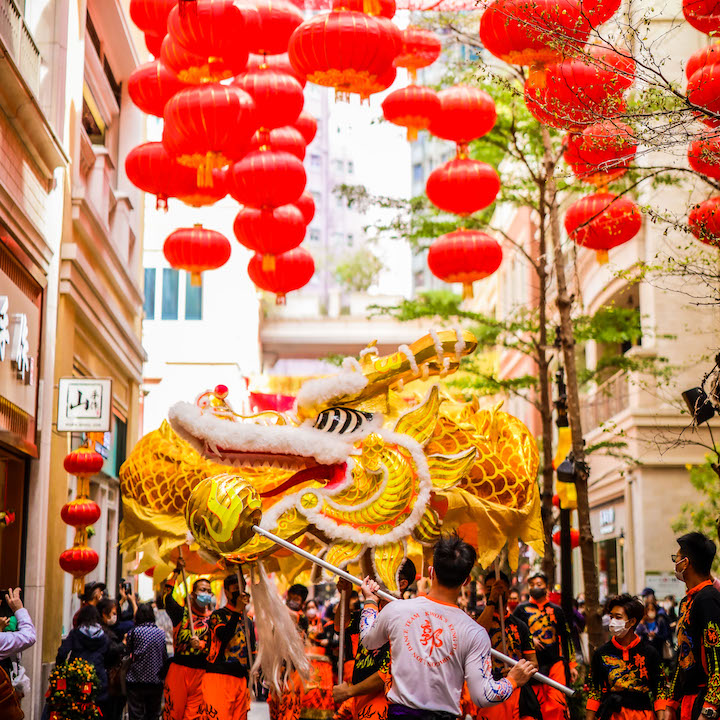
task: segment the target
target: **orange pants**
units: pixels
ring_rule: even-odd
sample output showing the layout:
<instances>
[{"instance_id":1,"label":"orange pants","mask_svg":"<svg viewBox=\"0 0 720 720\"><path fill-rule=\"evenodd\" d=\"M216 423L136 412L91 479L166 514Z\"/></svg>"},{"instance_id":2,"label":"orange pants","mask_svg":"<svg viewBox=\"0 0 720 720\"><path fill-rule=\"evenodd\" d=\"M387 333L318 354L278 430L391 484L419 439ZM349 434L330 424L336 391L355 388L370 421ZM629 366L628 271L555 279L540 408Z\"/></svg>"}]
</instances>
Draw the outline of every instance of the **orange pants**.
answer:
<instances>
[{"instance_id":1,"label":"orange pants","mask_svg":"<svg viewBox=\"0 0 720 720\"><path fill-rule=\"evenodd\" d=\"M204 698L204 711L203 720L246 720L250 705L250 696L245 678L239 678L224 674L205 672L202 681L202 691Z\"/></svg>"},{"instance_id":2,"label":"orange pants","mask_svg":"<svg viewBox=\"0 0 720 720\"><path fill-rule=\"evenodd\" d=\"M271 720L299 720L301 708L300 699L300 695L302 691L302 686L298 673L296 672L290 677L288 687L278 696L274 691L270 693L268 700L269 713Z\"/></svg>"},{"instance_id":3,"label":"orange pants","mask_svg":"<svg viewBox=\"0 0 720 720\"><path fill-rule=\"evenodd\" d=\"M544 720L569 720L569 710L566 697L563 693L556 689L544 684L537 684L534 689L541 707ZM566 676L564 663L559 661L552 666L547 674L552 679L564 685L569 685L568 680Z\"/></svg>"},{"instance_id":4,"label":"orange pants","mask_svg":"<svg viewBox=\"0 0 720 720\"><path fill-rule=\"evenodd\" d=\"M200 717L203 703L202 680L205 673L204 669L195 669L172 663L169 668L165 682L164 691L165 706L163 713L163 720L196 720Z\"/></svg>"},{"instance_id":5,"label":"orange pants","mask_svg":"<svg viewBox=\"0 0 720 720\"><path fill-rule=\"evenodd\" d=\"M487 707L481 708L476 708L476 712L473 716L475 720L520 720L519 706L520 688L516 688L510 698L504 702Z\"/></svg>"},{"instance_id":6,"label":"orange pants","mask_svg":"<svg viewBox=\"0 0 720 720\"><path fill-rule=\"evenodd\" d=\"M693 708L697 698L697 695L687 695L682 698L680 710L680 720L693 720Z\"/></svg>"},{"instance_id":7,"label":"orange pants","mask_svg":"<svg viewBox=\"0 0 720 720\"><path fill-rule=\"evenodd\" d=\"M335 710L335 705L332 694L333 682L333 669L330 659L325 656L313 655L309 657L312 668L310 677L302 691L300 697L301 709L300 716L320 720L326 720L333 717Z\"/></svg>"},{"instance_id":8,"label":"orange pants","mask_svg":"<svg viewBox=\"0 0 720 720\"><path fill-rule=\"evenodd\" d=\"M655 720L656 716L655 712L651 710L638 710L623 708L619 712L614 713L610 716L610 720Z\"/></svg>"}]
</instances>

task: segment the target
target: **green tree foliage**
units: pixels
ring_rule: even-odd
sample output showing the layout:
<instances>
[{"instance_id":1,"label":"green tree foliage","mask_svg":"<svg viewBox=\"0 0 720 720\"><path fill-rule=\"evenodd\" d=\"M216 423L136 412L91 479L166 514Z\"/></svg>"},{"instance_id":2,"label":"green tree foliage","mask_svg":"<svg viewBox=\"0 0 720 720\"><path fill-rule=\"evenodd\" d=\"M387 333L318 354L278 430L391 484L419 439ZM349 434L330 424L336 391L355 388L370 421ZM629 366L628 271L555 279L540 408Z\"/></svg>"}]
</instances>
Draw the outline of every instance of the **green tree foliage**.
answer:
<instances>
[{"instance_id":1,"label":"green tree foliage","mask_svg":"<svg viewBox=\"0 0 720 720\"><path fill-rule=\"evenodd\" d=\"M384 269L383 263L373 252L366 248L362 248L343 257L335 267L334 274L339 283L348 291L357 292L366 292L376 281L380 272Z\"/></svg>"}]
</instances>

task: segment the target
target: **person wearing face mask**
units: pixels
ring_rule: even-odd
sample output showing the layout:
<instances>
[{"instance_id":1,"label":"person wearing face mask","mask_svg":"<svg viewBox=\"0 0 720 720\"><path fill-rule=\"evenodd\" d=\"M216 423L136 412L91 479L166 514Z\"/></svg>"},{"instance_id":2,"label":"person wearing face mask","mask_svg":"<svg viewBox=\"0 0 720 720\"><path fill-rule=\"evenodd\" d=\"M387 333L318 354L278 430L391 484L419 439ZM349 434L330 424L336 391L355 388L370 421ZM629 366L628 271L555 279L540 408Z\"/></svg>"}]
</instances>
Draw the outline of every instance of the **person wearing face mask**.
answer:
<instances>
[{"instance_id":1,"label":"person wearing face mask","mask_svg":"<svg viewBox=\"0 0 720 720\"><path fill-rule=\"evenodd\" d=\"M484 583L487 602L477 621L488 633L492 647L516 660L525 659L537 667L537 657L528 626L513 615L506 603L510 583L506 574L501 572L498 578L493 570L485 575ZM476 720L511 720L521 718L533 718L543 720L539 703L535 694L529 684L515 690L510 699L498 705L484 708L477 708L468 704L469 713ZM492 663L493 679L498 680L507 676L510 667L493 658ZM501 607L504 614L504 644L500 617Z\"/></svg>"},{"instance_id":2,"label":"person wearing face mask","mask_svg":"<svg viewBox=\"0 0 720 720\"><path fill-rule=\"evenodd\" d=\"M209 646L208 641L208 623L211 612L212 590L210 582L202 577L193 583L192 590L184 605L180 605L173 597L174 586L185 565L184 559L180 558L177 567L166 583L163 598L165 609L173 624L173 638L174 654L165 680L163 720L195 720L199 717L200 709L203 703L202 683Z\"/></svg>"},{"instance_id":3,"label":"person wearing face mask","mask_svg":"<svg viewBox=\"0 0 720 720\"><path fill-rule=\"evenodd\" d=\"M645 605L642 621L637 628L637 634L648 641L662 658L663 651L666 641L670 641L670 631L668 627L665 613L660 613L657 603L653 601L648 601Z\"/></svg>"},{"instance_id":4,"label":"person wearing face mask","mask_svg":"<svg viewBox=\"0 0 720 720\"><path fill-rule=\"evenodd\" d=\"M106 657L106 664L108 676L108 699L103 708L103 720L122 720L126 699L124 689L123 677L125 670L124 664L127 653L126 647L122 641L125 634L118 632L118 603L113 599L104 597L97 604L97 609L100 615L100 624L109 641L109 647Z\"/></svg>"},{"instance_id":5,"label":"person wearing face mask","mask_svg":"<svg viewBox=\"0 0 720 720\"><path fill-rule=\"evenodd\" d=\"M605 606L610 617L609 626L612 639L596 650L592 658L590 676L588 682L589 689L586 707L586 720L653 720L664 711L667 704L664 676L660 656L648 642L638 636L635 631L643 615L643 605L627 593L610 599Z\"/></svg>"},{"instance_id":6,"label":"person wearing face mask","mask_svg":"<svg viewBox=\"0 0 720 720\"><path fill-rule=\"evenodd\" d=\"M249 621L249 640L246 636L243 614L250 599L248 593L241 593L237 573L226 576L223 584L227 601L225 606L212 612L208 622L209 648L206 664L206 670L202 680L202 687L205 705L205 716L209 720L245 720L250 706L249 675L251 666L248 644L253 651L255 646L254 629Z\"/></svg>"},{"instance_id":7,"label":"person wearing face mask","mask_svg":"<svg viewBox=\"0 0 720 720\"><path fill-rule=\"evenodd\" d=\"M569 685L575 682L578 676L571 636L566 617L561 607L549 601L547 597L547 576L542 572L535 572L528 580L530 601L521 603L516 609L514 615L528 626L535 646L540 671L563 685ZM533 687L541 705L544 720L567 720L569 712L566 696L561 692L544 684Z\"/></svg>"},{"instance_id":8,"label":"person wearing face mask","mask_svg":"<svg viewBox=\"0 0 720 720\"><path fill-rule=\"evenodd\" d=\"M507 592L507 600L506 605L508 610L510 614L513 614L520 603L520 592L518 586L514 586Z\"/></svg>"},{"instance_id":9,"label":"person wearing face mask","mask_svg":"<svg viewBox=\"0 0 720 720\"><path fill-rule=\"evenodd\" d=\"M670 687L671 701L666 712L666 720L696 720L701 717L710 720L717 718L720 705L720 593L713 585L711 570L716 551L715 543L699 532L691 532L677 539L678 551L671 558L675 565L675 576L686 584L687 592L681 603L677 628L677 646L678 664Z\"/></svg>"},{"instance_id":10,"label":"person wearing face mask","mask_svg":"<svg viewBox=\"0 0 720 720\"><path fill-rule=\"evenodd\" d=\"M306 622L305 639L305 651L310 661L312 668L310 679L304 686L300 694L300 719L306 718L314 720L328 720L334 716L335 706L332 695L333 677L332 657L326 654L329 643L325 628L319 615L315 600L306 600L303 610Z\"/></svg>"}]
</instances>

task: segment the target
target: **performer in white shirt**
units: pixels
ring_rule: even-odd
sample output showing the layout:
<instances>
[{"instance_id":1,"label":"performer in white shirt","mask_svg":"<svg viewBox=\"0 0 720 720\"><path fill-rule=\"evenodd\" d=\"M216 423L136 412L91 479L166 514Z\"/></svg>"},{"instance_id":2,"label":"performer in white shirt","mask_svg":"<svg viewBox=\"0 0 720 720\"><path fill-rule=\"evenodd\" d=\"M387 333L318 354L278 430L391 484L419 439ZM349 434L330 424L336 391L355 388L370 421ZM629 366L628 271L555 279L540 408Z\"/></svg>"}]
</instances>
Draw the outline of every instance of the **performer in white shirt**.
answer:
<instances>
[{"instance_id":1,"label":"performer in white shirt","mask_svg":"<svg viewBox=\"0 0 720 720\"><path fill-rule=\"evenodd\" d=\"M434 548L433 566L428 569L432 584L429 594L410 600L391 602L379 613L377 592L379 585L368 576L361 587L365 602L360 621L361 643L371 651L390 641L392 686L388 696L389 704L388 720L454 720L460 713L460 700L463 684L467 683L472 701L481 708L508 700L516 688L526 684L537 670L531 663L522 659L512 668L506 678L496 681L492 677L491 646L487 631L457 607L456 601L461 587L467 582L477 556L474 549L455 534L441 538Z\"/></svg>"}]
</instances>

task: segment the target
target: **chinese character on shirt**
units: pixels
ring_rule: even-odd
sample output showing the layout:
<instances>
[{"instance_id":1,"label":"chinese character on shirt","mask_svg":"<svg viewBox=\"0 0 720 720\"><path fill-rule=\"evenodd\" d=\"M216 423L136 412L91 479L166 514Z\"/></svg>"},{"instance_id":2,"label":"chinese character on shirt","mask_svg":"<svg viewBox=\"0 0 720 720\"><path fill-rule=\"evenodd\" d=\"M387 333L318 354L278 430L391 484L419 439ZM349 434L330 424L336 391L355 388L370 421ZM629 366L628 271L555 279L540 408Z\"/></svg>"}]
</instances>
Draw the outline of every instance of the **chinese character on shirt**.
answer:
<instances>
[{"instance_id":1,"label":"chinese character on shirt","mask_svg":"<svg viewBox=\"0 0 720 720\"><path fill-rule=\"evenodd\" d=\"M430 646L429 654L432 655L433 649L442 647L443 643L440 637L443 631L442 627L435 630L433 630L429 617L421 626L422 634L420 641L423 646Z\"/></svg>"}]
</instances>

